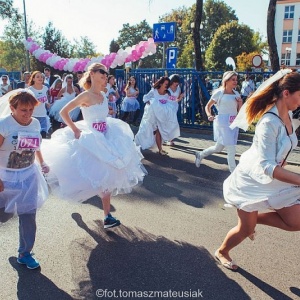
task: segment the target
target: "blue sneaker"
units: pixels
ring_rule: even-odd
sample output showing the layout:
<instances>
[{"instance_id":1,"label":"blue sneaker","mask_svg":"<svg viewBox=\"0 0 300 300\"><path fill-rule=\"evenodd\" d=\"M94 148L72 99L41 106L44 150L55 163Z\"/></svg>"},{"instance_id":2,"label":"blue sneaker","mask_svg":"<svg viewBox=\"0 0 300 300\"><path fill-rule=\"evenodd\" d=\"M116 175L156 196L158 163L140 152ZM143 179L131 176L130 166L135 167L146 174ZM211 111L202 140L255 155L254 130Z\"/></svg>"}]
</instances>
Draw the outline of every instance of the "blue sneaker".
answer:
<instances>
[{"instance_id":1,"label":"blue sneaker","mask_svg":"<svg viewBox=\"0 0 300 300\"><path fill-rule=\"evenodd\" d=\"M20 264L24 264L30 269L35 269L39 267L40 267L40 265L38 261L34 258L33 257L33 253L27 253L20 257L20 254L16 261Z\"/></svg>"},{"instance_id":2,"label":"blue sneaker","mask_svg":"<svg viewBox=\"0 0 300 300\"><path fill-rule=\"evenodd\" d=\"M120 221L115 218L109 213L105 219L104 220L104 229L106 229L118 226L121 224Z\"/></svg>"}]
</instances>

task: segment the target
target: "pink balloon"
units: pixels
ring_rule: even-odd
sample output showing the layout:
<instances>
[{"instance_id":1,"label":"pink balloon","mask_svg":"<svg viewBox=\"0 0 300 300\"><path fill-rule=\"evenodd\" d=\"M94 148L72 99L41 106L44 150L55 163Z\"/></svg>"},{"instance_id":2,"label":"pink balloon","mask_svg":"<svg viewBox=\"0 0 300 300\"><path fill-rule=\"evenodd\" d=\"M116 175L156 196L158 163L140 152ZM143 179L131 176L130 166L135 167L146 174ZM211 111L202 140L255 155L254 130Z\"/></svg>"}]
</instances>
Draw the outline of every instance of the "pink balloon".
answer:
<instances>
[{"instance_id":1,"label":"pink balloon","mask_svg":"<svg viewBox=\"0 0 300 300\"><path fill-rule=\"evenodd\" d=\"M145 50L145 46L141 46L139 50L139 54L140 52L142 54Z\"/></svg>"}]
</instances>

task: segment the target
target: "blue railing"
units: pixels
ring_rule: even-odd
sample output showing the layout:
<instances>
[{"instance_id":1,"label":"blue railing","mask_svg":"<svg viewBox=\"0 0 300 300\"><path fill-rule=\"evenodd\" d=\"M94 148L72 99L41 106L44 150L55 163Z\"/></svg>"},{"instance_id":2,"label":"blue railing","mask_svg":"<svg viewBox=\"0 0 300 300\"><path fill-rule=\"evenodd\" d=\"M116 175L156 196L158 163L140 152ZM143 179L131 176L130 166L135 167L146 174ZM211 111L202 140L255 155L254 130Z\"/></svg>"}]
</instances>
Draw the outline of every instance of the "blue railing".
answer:
<instances>
[{"instance_id":1,"label":"blue railing","mask_svg":"<svg viewBox=\"0 0 300 300\"><path fill-rule=\"evenodd\" d=\"M138 99L141 106L141 116L142 116L144 104L142 100L144 95L148 93L154 82L162 76L169 76L173 74L178 74L181 79L181 88L185 96L179 105L178 116L179 123L181 127L199 128L200 127L211 127L211 123L207 122L206 116L204 112L204 107L210 98L211 90L208 90L205 83L205 78L209 77L214 86L217 87L221 82L223 72L218 71L208 72L209 71L199 72L193 69L133 69L127 72L123 69L117 69L115 74L120 94L124 98L124 88L130 76L135 76L140 92ZM273 74L269 72L263 73L256 73L248 72L249 75L254 74L256 77L256 82L265 80L263 79ZM243 75L247 72L241 72L239 74L242 82ZM118 103L119 107L122 99L120 99Z\"/></svg>"}]
</instances>

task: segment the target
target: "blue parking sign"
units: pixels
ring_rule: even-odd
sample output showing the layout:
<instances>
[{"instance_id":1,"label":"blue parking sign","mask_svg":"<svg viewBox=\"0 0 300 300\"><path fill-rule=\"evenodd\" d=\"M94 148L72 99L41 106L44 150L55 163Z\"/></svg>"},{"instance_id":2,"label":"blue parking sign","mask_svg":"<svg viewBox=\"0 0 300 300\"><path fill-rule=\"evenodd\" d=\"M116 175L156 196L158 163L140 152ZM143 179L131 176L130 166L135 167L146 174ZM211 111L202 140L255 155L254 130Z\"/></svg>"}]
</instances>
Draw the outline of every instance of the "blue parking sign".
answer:
<instances>
[{"instance_id":1,"label":"blue parking sign","mask_svg":"<svg viewBox=\"0 0 300 300\"><path fill-rule=\"evenodd\" d=\"M175 41L176 35L176 22L169 22L167 23L159 23L153 24L153 36L154 42L170 42Z\"/></svg>"},{"instance_id":2,"label":"blue parking sign","mask_svg":"<svg viewBox=\"0 0 300 300\"><path fill-rule=\"evenodd\" d=\"M171 47L167 49L167 59L166 68L176 68L177 58L178 48L176 47Z\"/></svg>"}]
</instances>

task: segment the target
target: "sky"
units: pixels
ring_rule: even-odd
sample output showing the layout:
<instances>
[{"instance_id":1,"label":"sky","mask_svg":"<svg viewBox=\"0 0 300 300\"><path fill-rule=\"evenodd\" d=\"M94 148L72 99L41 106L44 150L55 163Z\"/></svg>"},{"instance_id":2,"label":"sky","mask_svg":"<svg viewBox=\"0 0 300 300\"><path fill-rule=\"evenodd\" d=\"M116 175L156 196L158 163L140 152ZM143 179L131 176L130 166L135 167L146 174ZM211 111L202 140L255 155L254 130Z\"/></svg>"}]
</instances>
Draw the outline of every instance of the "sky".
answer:
<instances>
[{"instance_id":1,"label":"sky","mask_svg":"<svg viewBox=\"0 0 300 300\"><path fill-rule=\"evenodd\" d=\"M158 22L159 17L176 9L183 6L190 7L197 1L193 0L113 0L109 1L99 0L25 0L27 21L33 21L36 27L45 27L50 20L56 29L59 29L66 38L72 43L74 38L79 39L80 36L87 36L95 45L97 51L103 54L109 54L109 46L112 40L118 38L119 34L119 30L123 29L123 24L127 23L134 25L146 20L150 26ZM240 22L245 24L254 30L259 32L266 38L266 23L269 0L223 0L227 5L234 9ZM21 13L23 13L23 0L13 0L14 7L18 8ZM0 37L6 22L0 20ZM0 0L0 6L2 1L6 0Z\"/></svg>"}]
</instances>

